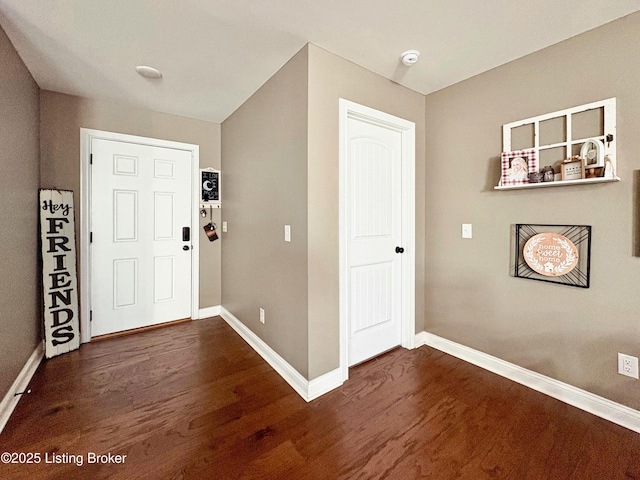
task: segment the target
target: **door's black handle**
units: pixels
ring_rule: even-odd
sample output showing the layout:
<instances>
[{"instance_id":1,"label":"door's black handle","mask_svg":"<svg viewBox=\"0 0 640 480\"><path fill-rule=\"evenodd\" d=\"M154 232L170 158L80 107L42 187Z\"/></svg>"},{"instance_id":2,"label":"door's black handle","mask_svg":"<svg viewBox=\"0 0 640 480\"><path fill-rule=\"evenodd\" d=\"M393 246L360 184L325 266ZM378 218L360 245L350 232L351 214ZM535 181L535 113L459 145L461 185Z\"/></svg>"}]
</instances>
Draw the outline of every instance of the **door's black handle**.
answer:
<instances>
[{"instance_id":1,"label":"door's black handle","mask_svg":"<svg viewBox=\"0 0 640 480\"><path fill-rule=\"evenodd\" d=\"M402 253L404 252L404 248L397 246L395 250L396 253Z\"/></svg>"},{"instance_id":2,"label":"door's black handle","mask_svg":"<svg viewBox=\"0 0 640 480\"><path fill-rule=\"evenodd\" d=\"M182 232L182 240L185 241L190 241L190 227L183 227Z\"/></svg>"}]
</instances>

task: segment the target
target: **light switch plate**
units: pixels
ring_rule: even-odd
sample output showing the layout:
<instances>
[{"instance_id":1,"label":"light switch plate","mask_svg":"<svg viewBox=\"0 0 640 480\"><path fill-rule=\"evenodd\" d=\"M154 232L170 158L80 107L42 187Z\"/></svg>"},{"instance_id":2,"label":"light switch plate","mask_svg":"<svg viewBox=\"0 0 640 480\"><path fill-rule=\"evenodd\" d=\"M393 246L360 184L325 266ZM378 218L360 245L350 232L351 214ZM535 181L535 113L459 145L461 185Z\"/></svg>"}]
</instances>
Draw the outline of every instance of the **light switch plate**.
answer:
<instances>
[{"instance_id":1,"label":"light switch plate","mask_svg":"<svg viewBox=\"0 0 640 480\"><path fill-rule=\"evenodd\" d=\"M222 223L222 232L227 232L227 223L228 222L224 221Z\"/></svg>"},{"instance_id":2,"label":"light switch plate","mask_svg":"<svg viewBox=\"0 0 640 480\"><path fill-rule=\"evenodd\" d=\"M472 237L472 224L462 224L462 238L471 239Z\"/></svg>"},{"instance_id":3,"label":"light switch plate","mask_svg":"<svg viewBox=\"0 0 640 480\"><path fill-rule=\"evenodd\" d=\"M284 238L285 242L291 242L291 226L289 225L285 225L284 228Z\"/></svg>"}]
</instances>

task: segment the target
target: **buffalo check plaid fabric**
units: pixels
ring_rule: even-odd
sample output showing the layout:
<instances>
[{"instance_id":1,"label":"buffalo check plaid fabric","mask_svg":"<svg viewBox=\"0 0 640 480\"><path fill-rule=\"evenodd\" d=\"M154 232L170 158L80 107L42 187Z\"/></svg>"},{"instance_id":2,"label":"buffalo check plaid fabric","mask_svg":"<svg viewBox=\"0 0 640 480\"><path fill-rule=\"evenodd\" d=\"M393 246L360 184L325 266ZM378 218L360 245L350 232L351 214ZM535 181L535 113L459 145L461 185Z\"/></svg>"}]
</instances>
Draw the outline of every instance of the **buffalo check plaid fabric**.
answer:
<instances>
[{"instance_id":1,"label":"buffalo check plaid fabric","mask_svg":"<svg viewBox=\"0 0 640 480\"><path fill-rule=\"evenodd\" d=\"M536 149L526 149L524 150L506 152L502 152L501 157L501 186L520 185L529 183L527 174L537 172L539 168ZM525 171L516 172L516 166L522 166L523 159L526 165ZM517 165L514 166L513 159L522 159L522 160L516 160Z\"/></svg>"}]
</instances>

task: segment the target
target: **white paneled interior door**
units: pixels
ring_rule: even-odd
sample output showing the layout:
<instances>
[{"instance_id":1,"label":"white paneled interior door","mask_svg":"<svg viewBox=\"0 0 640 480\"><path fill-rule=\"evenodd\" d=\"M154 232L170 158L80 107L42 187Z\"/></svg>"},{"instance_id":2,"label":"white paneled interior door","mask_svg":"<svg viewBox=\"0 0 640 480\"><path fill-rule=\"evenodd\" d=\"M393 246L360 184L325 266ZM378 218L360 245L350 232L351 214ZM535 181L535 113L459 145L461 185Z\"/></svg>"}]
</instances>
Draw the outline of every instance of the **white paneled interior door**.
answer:
<instances>
[{"instance_id":1,"label":"white paneled interior door","mask_svg":"<svg viewBox=\"0 0 640 480\"><path fill-rule=\"evenodd\" d=\"M396 247L402 248L402 139L400 131L357 118L349 118L347 123L346 214L347 239L348 327L348 365L352 366L401 344L402 336L402 258Z\"/></svg>"},{"instance_id":2,"label":"white paneled interior door","mask_svg":"<svg viewBox=\"0 0 640 480\"><path fill-rule=\"evenodd\" d=\"M191 317L191 286L192 254L190 241L183 241L183 227L191 227L191 152L182 150L100 139L91 139L92 162L91 169L91 306L92 312L91 337Z\"/></svg>"}]
</instances>

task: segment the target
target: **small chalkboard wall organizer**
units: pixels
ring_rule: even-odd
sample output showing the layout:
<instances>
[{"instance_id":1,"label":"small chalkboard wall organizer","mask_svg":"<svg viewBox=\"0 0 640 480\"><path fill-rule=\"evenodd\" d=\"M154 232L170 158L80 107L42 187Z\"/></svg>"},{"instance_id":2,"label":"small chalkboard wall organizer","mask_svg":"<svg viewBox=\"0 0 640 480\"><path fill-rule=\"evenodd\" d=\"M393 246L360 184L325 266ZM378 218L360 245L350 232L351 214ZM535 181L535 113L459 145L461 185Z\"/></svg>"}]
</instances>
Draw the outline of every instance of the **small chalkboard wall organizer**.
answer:
<instances>
[{"instance_id":1,"label":"small chalkboard wall organizer","mask_svg":"<svg viewBox=\"0 0 640 480\"><path fill-rule=\"evenodd\" d=\"M222 203L221 194L221 187L222 179L220 170L211 168L200 169L200 209L209 208L221 208Z\"/></svg>"},{"instance_id":2,"label":"small chalkboard wall organizer","mask_svg":"<svg viewBox=\"0 0 640 480\"><path fill-rule=\"evenodd\" d=\"M589 288L590 272L591 226L574 225L515 224L515 253L514 276L517 277L584 288Z\"/></svg>"}]
</instances>

